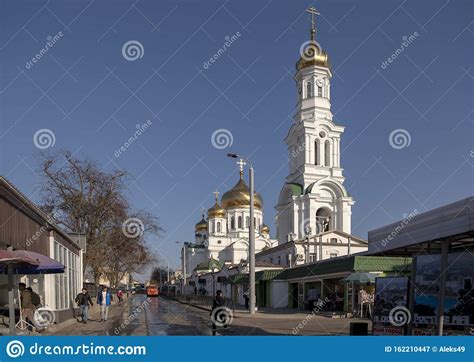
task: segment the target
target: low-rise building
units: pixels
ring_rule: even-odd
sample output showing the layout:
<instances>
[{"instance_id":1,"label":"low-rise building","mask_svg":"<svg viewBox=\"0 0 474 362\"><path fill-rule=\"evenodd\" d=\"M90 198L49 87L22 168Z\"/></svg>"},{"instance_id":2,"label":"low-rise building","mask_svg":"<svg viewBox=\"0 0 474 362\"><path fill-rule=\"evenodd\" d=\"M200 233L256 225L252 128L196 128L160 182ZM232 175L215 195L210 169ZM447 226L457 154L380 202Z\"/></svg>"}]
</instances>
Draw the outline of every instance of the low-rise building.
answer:
<instances>
[{"instance_id":1,"label":"low-rise building","mask_svg":"<svg viewBox=\"0 0 474 362\"><path fill-rule=\"evenodd\" d=\"M55 313L56 323L72 317L75 305L74 300L82 287L83 281L83 251L84 245L79 245L79 240L84 241L76 235L68 235L55 223L53 218L46 214L8 181L0 175L0 248L4 249L33 251L49 257L65 265L64 274L16 275L16 284L23 281L41 296L43 306L51 308ZM8 307L7 275L0 275L0 306Z\"/></svg>"}]
</instances>

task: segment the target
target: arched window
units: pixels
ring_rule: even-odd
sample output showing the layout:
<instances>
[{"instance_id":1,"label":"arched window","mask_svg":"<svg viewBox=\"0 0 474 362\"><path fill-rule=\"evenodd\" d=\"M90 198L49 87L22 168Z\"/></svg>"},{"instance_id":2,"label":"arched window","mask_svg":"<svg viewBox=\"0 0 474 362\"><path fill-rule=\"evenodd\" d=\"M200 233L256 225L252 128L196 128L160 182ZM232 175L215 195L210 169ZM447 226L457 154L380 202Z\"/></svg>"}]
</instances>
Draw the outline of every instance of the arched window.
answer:
<instances>
[{"instance_id":1,"label":"arched window","mask_svg":"<svg viewBox=\"0 0 474 362\"><path fill-rule=\"evenodd\" d=\"M330 165L330 145L329 141L325 141L325 166L329 167Z\"/></svg>"},{"instance_id":2,"label":"arched window","mask_svg":"<svg viewBox=\"0 0 474 362\"><path fill-rule=\"evenodd\" d=\"M230 220L231 227L230 225L231 230L234 230L235 228L235 218L233 215Z\"/></svg>"},{"instance_id":3,"label":"arched window","mask_svg":"<svg viewBox=\"0 0 474 362\"><path fill-rule=\"evenodd\" d=\"M242 216L238 216L238 228L241 229L242 227Z\"/></svg>"},{"instance_id":4,"label":"arched window","mask_svg":"<svg viewBox=\"0 0 474 362\"><path fill-rule=\"evenodd\" d=\"M329 231L333 229L332 222L331 211L326 208L319 208L316 213L316 234L323 233L321 232Z\"/></svg>"},{"instance_id":5,"label":"arched window","mask_svg":"<svg viewBox=\"0 0 474 362\"><path fill-rule=\"evenodd\" d=\"M322 86L319 86L318 84L317 89L317 93L318 97L322 97Z\"/></svg>"},{"instance_id":6,"label":"arched window","mask_svg":"<svg viewBox=\"0 0 474 362\"><path fill-rule=\"evenodd\" d=\"M217 232L220 233L221 231L221 223L219 222L217 222Z\"/></svg>"},{"instance_id":7,"label":"arched window","mask_svg":"<svg viewBox=\"0 0 474 362\"><path fill-rule=\"evenodd\" d=\"M250 227L249 226L250 219L249 216L246 216L246 228Z\"/></svg>"},{"instance_id":8,"label":"arched window","mask_svg":"<svg viewBox=\"0 0 474 362\"><path fill-rule=\"evenodd\" d=\"M314 97L313 96L313 86L311 81L308 81L306 84L306 98Z\"/></svg>"},{"instance_id":9,"label":"arched window","mask_svg":"<svg viewBox=\"0 0 474 362\"><path fill-rule=\"evenodd\" d=\"M317 139L314 144L314 149L315 149L314 153L315 157L315 165L319 165L319 142Z\"/></svg>"}]
</instances>

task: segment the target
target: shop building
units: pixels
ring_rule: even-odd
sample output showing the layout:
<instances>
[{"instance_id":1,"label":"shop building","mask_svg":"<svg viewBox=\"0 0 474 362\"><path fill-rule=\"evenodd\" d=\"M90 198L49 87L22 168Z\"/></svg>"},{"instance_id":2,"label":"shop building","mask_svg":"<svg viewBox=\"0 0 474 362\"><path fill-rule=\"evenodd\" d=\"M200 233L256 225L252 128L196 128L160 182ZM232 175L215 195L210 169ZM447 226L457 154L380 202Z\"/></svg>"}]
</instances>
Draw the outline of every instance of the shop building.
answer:
<instances>
[{"instance_id":1,"label":"shop building","mask_svg":"<svg viewBox=\"0 0 474 362\"><path fill-rule=\"evenodd\" d=\"M0 249L33 251L49 257L59 262L65 266L62 274L16 275L16 285L20 282L24 282L41 296L42 304L52 309L55 313L56 323L73 317L74 299L82 287L83 265L83 250L85 246L85 241L77 235L68 235L56 225L52 217L46 214L35 205L6 179L0 176ZM8 307L7 275L0 275L0 305Z\"/></svg>"}]
</instances>

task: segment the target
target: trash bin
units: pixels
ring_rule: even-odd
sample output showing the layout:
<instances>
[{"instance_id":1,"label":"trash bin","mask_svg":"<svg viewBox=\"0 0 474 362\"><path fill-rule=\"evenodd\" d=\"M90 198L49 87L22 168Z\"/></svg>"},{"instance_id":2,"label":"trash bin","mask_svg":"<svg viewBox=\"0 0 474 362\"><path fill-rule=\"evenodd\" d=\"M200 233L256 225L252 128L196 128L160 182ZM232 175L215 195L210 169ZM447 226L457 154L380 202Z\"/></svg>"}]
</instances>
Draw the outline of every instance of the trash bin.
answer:
<instances>
[{"instance_id":1,"label":"trash bin","mask_svg":"<svg viewBox=\"0 0 474 362\"><path fill-rule=\"evenodd\" d=\"M350 335L359 336L367 336L368 334L368 323L360 322L351 322L350 325Z\"/></svg>"}]
</instances>

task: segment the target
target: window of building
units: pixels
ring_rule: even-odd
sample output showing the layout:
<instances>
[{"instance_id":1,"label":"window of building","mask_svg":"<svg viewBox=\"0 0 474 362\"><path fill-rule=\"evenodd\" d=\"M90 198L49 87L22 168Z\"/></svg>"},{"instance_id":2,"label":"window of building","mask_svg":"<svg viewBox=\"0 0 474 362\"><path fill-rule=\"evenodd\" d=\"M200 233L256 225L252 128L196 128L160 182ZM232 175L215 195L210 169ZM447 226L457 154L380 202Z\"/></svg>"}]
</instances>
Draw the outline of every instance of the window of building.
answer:
<instances>
[{"instance_id":1,"label":"window of building","mask_svg":"<svg viewBox=\"0 0 474 362\"><path fill-rule=\"evenodd\" d=\"M231 230L234 230L235 228L235 218L233 215L230 220L231 227L230 225Z\"/></svg>"},{"instance_id":2,"label":"window of building","mask_svg":"<svg viewBox=\"0 0 474 362\"><path fill-rule=\"evenodd\" d=\"M218 239L217 244L221 244L222 242L223 241L219 240Z\"/></svg>"},{"instance_id":3,"label":"window of building","mask_svg":"<svg viewBox=\"0 0 474 362\"><path fill-rule=\"evenodd\" d=\"M325 166L329 167L330 165L330 145L329 141L326 141L325 144Z\"/></svg>"},{"instance_id":4,"label":"window of building","mask_svg":"<svg viewBox=\"0 0 474 362\"><path fill-rule=\"evenodd\" d=\"M220 233L221 231L221 223L219 222L217 222L217 232Z\"/></svg>"},{"instance_id":5,"label":"window of building","mask_svg":"<svg viewBox=\"0 0 474 362\"><path fill-rule=\"evenodd\" d=\"M249 216L246 216L246 228L249 228L249 223L250 219Z\"/></svg>"},{"instance_id":6,"label":"window of building","mask_svg":"<svg viewBox=\"0 0 474 362\"><path fill-rule=\"evenodd\" d=\"M339 255L338 254L334 252L335 253L330 253L330 258L335 258Z\"/></svg>"},{"instance_id":7,"label":"window of building","mask_svg":"<svg viewBox=\"0 0 474 362\"><path fill-rule=\"evenodd\" d=\"M309 258L309 262L313 262L317 261L317 255L314 253L310 253Z\"/></svg>"},{"instance_id":8,"label":"window of building","mask_svg":"<svg viewBox=\"0 0 474 362\"><path fill-rule=\"evenodd\" d=\"M308 81L306 84L306 98L314 97L313 96L313 86L311 81Z\"/></svg>"},{"instance_id":9,"label":"window of building","mask_svg":"<svg viewBox=\"0 0 474 362\"><path fill-rule=\"evenodd\" d=\"M278 265L281 265L281 256L278 256Z\"/></svg>"},{"instance_id":10,"label":"window of building","mask_svg":"<svg viewBox=\"0 0 474 362\"><path fill-rule=\"evenodd\" d=\"M238 227L240 230L243 226L242 225L242 216L238 216Z\"/></svg>"},{"instance_id":11,"label":"window of building","mask_svg":"<svg viewBox=\"0 0 474 362\"><path fill-rule=\"evenodd\" d=\"M317 86L317 93L318 97L322 97L322 86Z\"/></svg>"},{"instance_id":12,"label":"window of building","mask_svg":"<svg viewBox=\"0 0 474 362\"><path fill-rule=\"evenodd\" d=\"M314 146L315 152L314 150L315 158L315 165L319 165L319 142L317 139L314 144Z\"/></svg>"},{"instance_id":13,"label":"window of building","mask_svg":"<svg viewBox=\"0 0 474 362\"><path fill-rule=\"evenodd\" d=\"M337 238L331 238L330 241L331 243L336 244L337 244L337 240L338 242Z\"/></svg>"}]
</instances>

